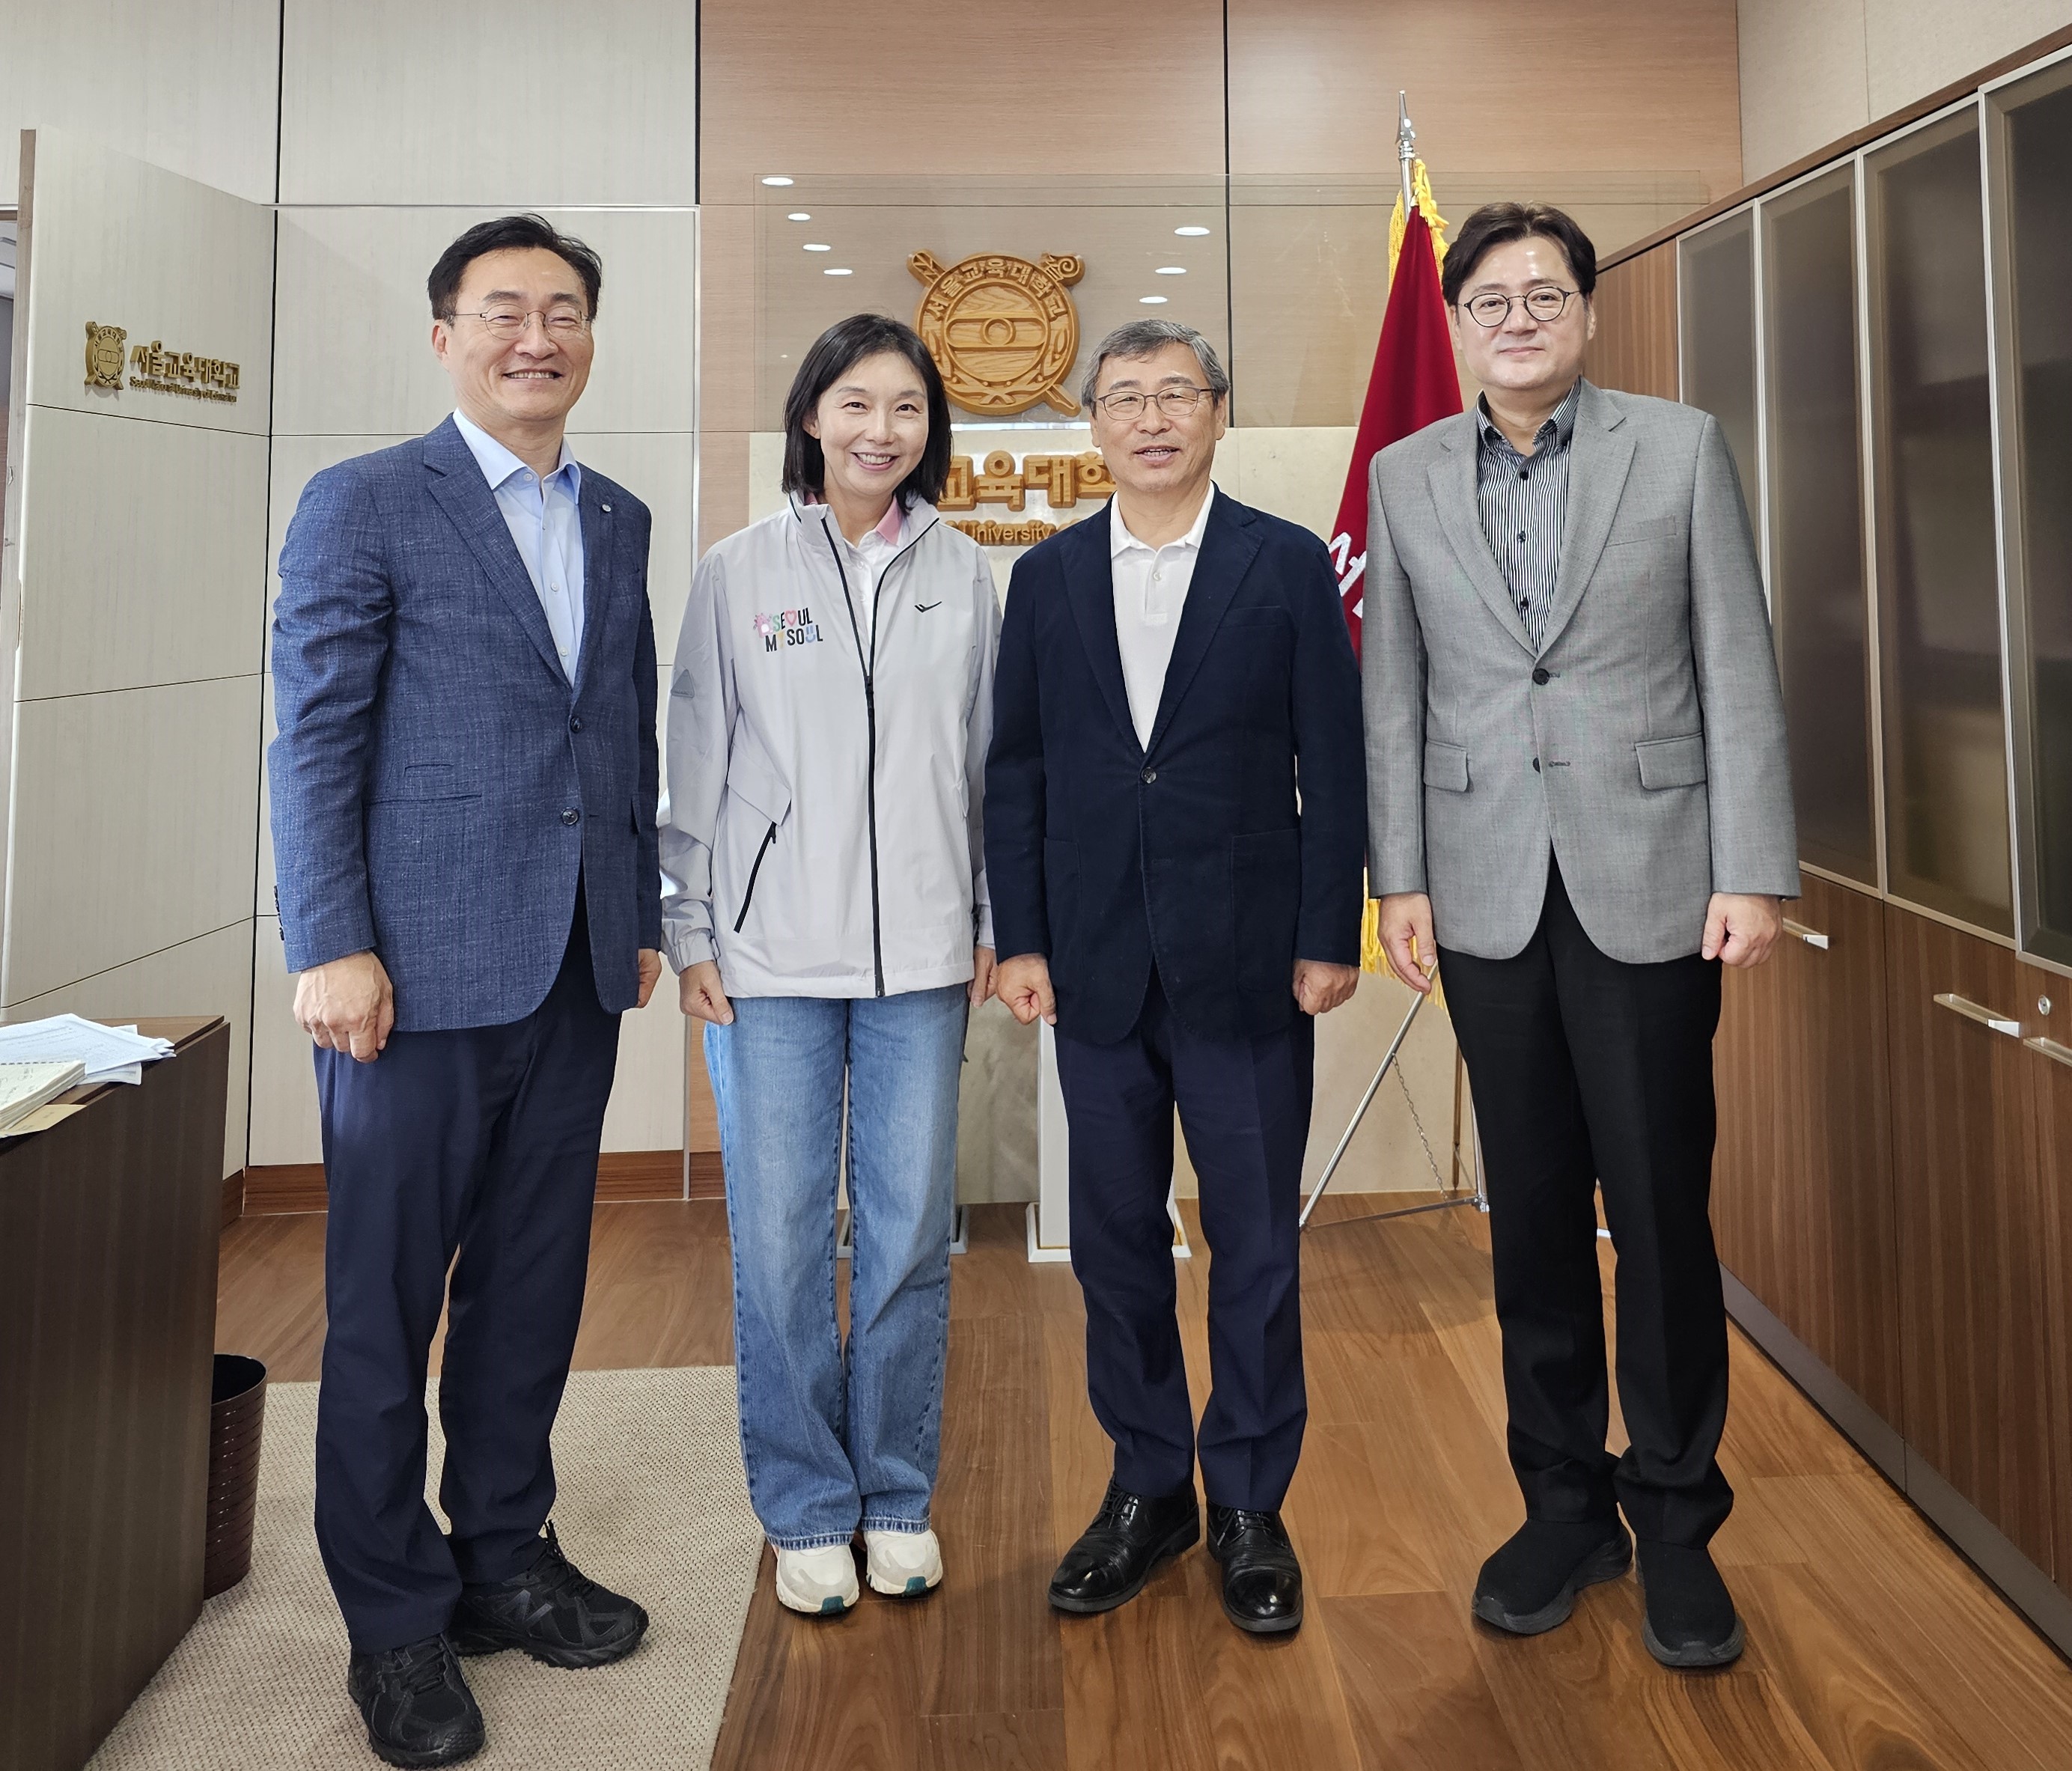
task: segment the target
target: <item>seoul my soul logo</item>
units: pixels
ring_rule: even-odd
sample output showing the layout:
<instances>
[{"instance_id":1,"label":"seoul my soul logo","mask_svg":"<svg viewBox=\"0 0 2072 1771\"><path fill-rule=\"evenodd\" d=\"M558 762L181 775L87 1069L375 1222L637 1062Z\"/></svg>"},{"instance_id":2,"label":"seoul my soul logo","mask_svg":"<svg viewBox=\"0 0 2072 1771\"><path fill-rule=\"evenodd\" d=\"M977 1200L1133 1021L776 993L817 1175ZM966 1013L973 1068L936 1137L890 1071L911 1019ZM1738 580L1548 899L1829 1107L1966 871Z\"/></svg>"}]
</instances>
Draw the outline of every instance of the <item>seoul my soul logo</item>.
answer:
<instances>
[{"instance_id":1,"label":"seoul my soul logo","mask_svg":"<svg viewBox=\"0 0 2072 1771\"><path fill-rule=\"evenodd\" d=\"M758 614L754 620L754 631L762 639L767 651L775 652L784 647L820 643L822 636L808 608L783 610L775 614Z\"/></svg>"}]
</instances>

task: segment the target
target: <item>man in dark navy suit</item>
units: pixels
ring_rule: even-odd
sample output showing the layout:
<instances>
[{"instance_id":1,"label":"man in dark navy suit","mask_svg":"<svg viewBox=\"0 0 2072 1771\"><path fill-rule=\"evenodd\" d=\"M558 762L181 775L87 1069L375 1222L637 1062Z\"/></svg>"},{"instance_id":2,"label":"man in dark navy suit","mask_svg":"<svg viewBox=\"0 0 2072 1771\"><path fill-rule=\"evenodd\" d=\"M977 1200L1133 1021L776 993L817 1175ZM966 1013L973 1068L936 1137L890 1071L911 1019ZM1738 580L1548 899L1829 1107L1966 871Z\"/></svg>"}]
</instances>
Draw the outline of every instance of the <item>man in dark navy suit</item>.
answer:
<instances>
[{"instance_id":1,"label":"man in dark navy suit","mask_svg":"<svg viewBox=\"0 0 2072 1771\"><path fill-rule=\"evenodd\" d=\"M998 660L985 822L1003 999L1021 1021L1052 1022L1069 1124L1072 1261L1086 1296L1089 1398L1116 1448L1113 1477L1096 1518L1058 1568L1050 1600L1067 1613L1102 1613L1136 1596L1157 1563L1201 1537L1194 1477L1198 1449L1227 1614L1255 1633L1293 1630L1302 1617L1301 1571L1279 1516L1306 1422L1298 1301L1298 1189L1311 1112L1314 1017L1346 1001L1357 984L1365 811L1359 683L1326 549L1314 536L1219 493L1209 475L1227 419L1228 380L1208 342L1185 325L1150 320L1123 327L1101 343L1082 392L1117 492L1107 510L1033 549L1014 568ZM1175 1104L1199 1183L1202 1227L1211 1251L1209 1333L1213 1388L1196 1436L1182 1360L1167 1216Z\"/></svg>"},{"instance_id":2,"label":"man in dark navy suit","mask_svg":"<svg viewBox=\"0 0 2072 1771\"><path fill-rule=\"evenodd\" d=\"M574 461L563 431L591 366L601 268L594 253L533 216L481 223L450 245L430 275L433 345L454 383L457 411L425 438L327 468L305 491L284 545L273 645L278 733L269 756L279 909L298 1019L314 1039L328 1195L325 1344L316 1448L316 1535L352 1646L347 1682L378 1756L397 1766L446 1765L480 1748L484 1725L454 1656L516 1648L551 1666L596 1667L633 1650L648 1625L641 1606L583 1577L544 1527L557 1492L549 1443L581 1315L598 1150L623 1011L645 1003L660 970L655 654L646 590L650 514L633 495ZM440 1386L446 1533L426 1503L427 1350L445 1302L450 1314Z\"/></svg>"}]
</instances>

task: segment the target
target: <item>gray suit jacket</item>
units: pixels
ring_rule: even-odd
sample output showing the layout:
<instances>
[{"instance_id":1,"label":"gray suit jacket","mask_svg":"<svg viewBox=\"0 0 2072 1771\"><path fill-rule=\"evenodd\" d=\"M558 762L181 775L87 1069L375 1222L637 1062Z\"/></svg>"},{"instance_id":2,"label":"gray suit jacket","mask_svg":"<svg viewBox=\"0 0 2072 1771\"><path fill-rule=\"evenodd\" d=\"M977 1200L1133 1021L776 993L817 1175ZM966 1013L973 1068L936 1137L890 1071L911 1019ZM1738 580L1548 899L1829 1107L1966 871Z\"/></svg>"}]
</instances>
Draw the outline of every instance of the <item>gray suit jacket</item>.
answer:
<instances>
[{"instance_id":1,"label":"gray suit jacket","mask_svg":"<svg viewBox=\"0 0 2072 1771\"><path fill-rule=\"evenodd\" d=\"M1573 434L1564 534L1544 645L1536 655L1480 526L1476 498L1478 444L1473 413L1441 421L1377 454L1371 463L1363 660L1371 893L1429 892L1440 945L1489 959L1515 955L1539 923L1553 854L1583 927L1601 951L1626 963L1660 962L1697 951L1712 892L1799 895L1796 841L1781 696L1763 590L1734 466L1716 421L1700 410L1585 384Z\"/></svg>"}]
</instances>

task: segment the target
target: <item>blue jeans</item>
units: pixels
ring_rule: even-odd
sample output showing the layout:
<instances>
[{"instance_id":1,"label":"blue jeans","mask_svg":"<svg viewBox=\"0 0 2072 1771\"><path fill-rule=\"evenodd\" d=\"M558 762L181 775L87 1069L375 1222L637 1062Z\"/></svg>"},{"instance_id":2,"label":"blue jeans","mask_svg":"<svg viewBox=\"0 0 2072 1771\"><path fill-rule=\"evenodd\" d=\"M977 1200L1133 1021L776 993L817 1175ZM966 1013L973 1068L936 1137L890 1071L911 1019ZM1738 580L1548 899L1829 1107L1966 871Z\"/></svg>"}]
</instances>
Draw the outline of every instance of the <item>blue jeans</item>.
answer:
<instances>
[{"instance_id":1,"label":"blue jeans","mask_svg":"<svg viewBox=\"0 0 2072 1771\"><path fill-rule=\"evenodd\" d=\"M847 1543L857 1529L925 1531L937 1471L948 1321L948 1250L953 1231L958 1087L968 1013L964 984L878 998L738 997L732 1025L706 1027L705 1047L719 1118L734 1266L736 1359L742 1447L752 1504L773 1546L802 1550ZM837 1215L845 1070L848 1082L849 1192L854 1233L847 1354L836 1312Z\"/></svg>"}]
</instances>

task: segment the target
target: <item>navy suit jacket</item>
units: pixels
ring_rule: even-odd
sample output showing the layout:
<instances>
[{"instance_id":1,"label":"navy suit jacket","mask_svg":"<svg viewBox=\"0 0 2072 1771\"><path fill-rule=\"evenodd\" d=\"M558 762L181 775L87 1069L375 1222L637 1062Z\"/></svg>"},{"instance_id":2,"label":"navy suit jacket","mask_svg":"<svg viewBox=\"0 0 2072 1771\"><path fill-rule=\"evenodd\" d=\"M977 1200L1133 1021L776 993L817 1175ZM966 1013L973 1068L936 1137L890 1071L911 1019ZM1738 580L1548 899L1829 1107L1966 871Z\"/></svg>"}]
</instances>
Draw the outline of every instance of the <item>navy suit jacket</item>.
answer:
<instances>
[{"instance_id":1,"label":"navy suit jacket","mask_svg":"<svg viewBox=\"0 0 2072 1771\"><path fill-rule=\"evenodd\" d=\"M304 491L282 553L271 651L278 734L268 752L278 902L290 972L372 949L393 979L398 1029L410 1031L502 1025L524 1017L545 998L565 955L579 874L583 882L598 996L607 1012L631 1009L638 996L638 950L660 946L656 656L646 588L651 515L639 500L590 468L582 470L579 500L585 566L583 638L574 684L565 676L540 601L480 467L450 418L426 437L323 470Z\"/></svg>"},{"instance_id":2,"label":"navy suit jacket","mask_svg":"<svg viewBox=\"0 0 2072 1771\"><path fill-rule=\"evenodd\" d=\"M999 954L1047 955L1061 1034L1098 1044L1120 1040L1140 1015L1153 959L1171 1008L1188 1028L1210 1038L1258 1038L1285 1028L1298 1011L1290 989L1295 959L1358 963L1366 826L1359 680L1326 548L1310 532L1218 493L1211 507L1148 747L1140 746L1127 699L1114 616L1108 511L1075 524L1030 550L1013 568L997 668L994 725L986 777L985 847Z\"/></svg>"}]
</instances>

